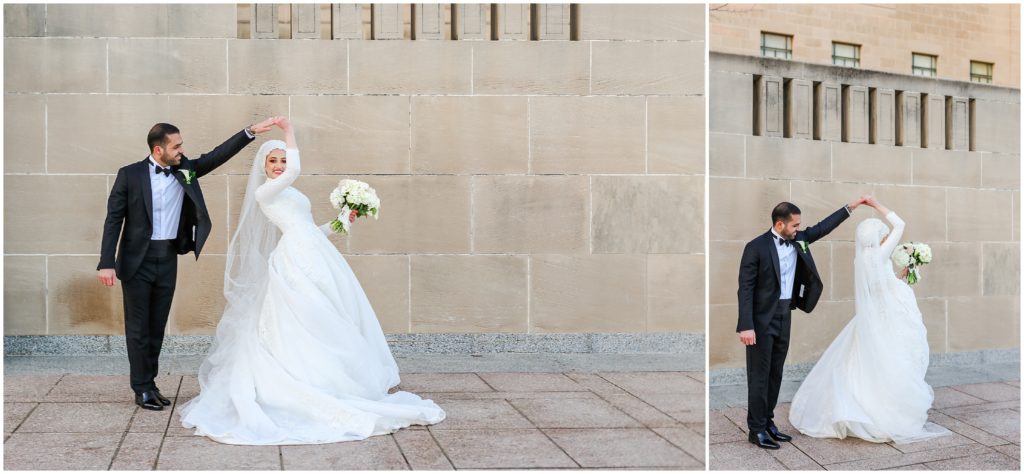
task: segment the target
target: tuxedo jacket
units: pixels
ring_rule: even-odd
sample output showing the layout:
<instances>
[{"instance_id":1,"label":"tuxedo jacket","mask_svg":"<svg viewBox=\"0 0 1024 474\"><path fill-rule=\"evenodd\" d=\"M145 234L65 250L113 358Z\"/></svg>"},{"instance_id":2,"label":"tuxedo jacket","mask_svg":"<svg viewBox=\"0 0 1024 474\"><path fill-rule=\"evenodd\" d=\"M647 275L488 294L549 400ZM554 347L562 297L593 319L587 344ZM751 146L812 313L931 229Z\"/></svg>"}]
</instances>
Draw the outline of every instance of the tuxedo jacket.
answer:
<instances>
[{"instance_id":1,"label":"tuxedo jacket","mask_svg":"<svg viewBox=\"0 0 1024 474\"><path fill-rule=\"evenodd\" d=\"M781 279L779 257L773 234L770 230L746 244L741 258L738 282L738 317L737 332L754 329L756 334L764 332L777 311L781 295L780 283ZM795 274L792 294L787 296L790 301L790 309L796 308L808 313L814 309L823 290L823 284L816 267L809 245L827 235L850 216L845 206L813 226L797 232L794 242L797 252ZM806 250L799 242L807 244Z\"/></svg>"},{"instance_id":2,"label":"tuxedo jacket","mask_svg":"<svg viewBox=\"0 0 1024 474\"><path fill-rule=\"evenodd\" d=\"M151 176L154 172L147 159L120 168L108 199L107 211L101 243L100 260L97 269L114 268L118 279L127 280L133 276L145 257L153 232L153 210ZM255 139L248 137L244 131L240 131L219 146L195 160L182 156L181 161L173 175L185 190L177 234L174 245L178 254L185 254L193 250L197 260L211 230L212 226L198 179L220 166ZM186 181L183 171L196 173L190 183Z\"/></svg>"}]
</instances>

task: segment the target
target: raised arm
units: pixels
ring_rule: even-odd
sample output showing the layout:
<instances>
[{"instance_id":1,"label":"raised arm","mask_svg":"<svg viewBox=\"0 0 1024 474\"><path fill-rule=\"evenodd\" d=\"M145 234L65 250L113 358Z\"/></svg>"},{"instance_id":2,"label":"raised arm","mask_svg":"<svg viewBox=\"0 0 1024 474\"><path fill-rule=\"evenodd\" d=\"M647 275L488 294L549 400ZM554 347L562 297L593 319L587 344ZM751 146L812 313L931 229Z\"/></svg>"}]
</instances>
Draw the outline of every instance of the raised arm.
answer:
<instances>
[{"instance_id":1,"label":"raised arm","mask_svg":"<svg viewBox=\"0 0 1024 474\"><path fill-rule=\"evenodd\" d=\"M258 201L265 202L291 185L298 177L301 171L300 154L296 144L293 127L286 118L281 118L275 123L284 130L286 137L286 161L287 165L284 171L276 179L269 179L256 190L256 198Z\"/></svg>"},{"instance_id":2,"label":"raised arm","mask_svg":"<svg viewBox=\"0 0 1024 474\"><path fill-rule=\"evenodd\" d=\"M259 123L250 126L228 138L226 141L209 152L205 153L195 160L193 160L193 169L196 173L197 177L202 177L226 162L254 140L255 135L269 131L272 127L282 117L271 117Z\"/></svg>"},{"instance_id":3,"label":"raised arm","mask_svg":"<svg viewBox=\"0 0 1024 474\"><path fill-rule=\"evenodd\" d=\"M834 230L850 216L855 208L866 202L866 196L863 196L841 208L814 225L806 228L803 232L803 237L805 237L808 243L812 243L826 236Z\"/></svg>"},{"instance_id":4,"label":"raised arm","mask_svg":"<svg viewBox=\"0 0 1024 474\"><path fill-rule=\"evenodd\" d=\"M885 216L893 227L885 241L880 248L880 258L888 259L891 254L900 243L905 229L905 223L897 214L881 204L873 196L868 200L867 204L872 207Z\"/></svg>"}]
</instances>

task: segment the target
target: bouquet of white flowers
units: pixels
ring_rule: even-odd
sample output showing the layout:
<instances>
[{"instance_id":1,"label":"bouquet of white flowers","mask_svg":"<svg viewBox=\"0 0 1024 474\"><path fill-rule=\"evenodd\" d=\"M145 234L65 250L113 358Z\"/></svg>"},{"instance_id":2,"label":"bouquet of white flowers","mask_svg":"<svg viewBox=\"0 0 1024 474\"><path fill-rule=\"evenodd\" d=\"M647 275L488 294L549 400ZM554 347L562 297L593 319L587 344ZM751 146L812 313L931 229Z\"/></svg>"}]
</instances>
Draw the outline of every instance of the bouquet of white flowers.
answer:
<instances>
[{"instance_id":1,"label":"bouquet of white flowers","mask_svg":"<svg viewBox=\"0 0 1024 474\"><path fill-rule=\"evenodd\" d=\"M330 194L329 199L333 207L340 211L337 218L329 222L334 233L348 234L351 226L350 217L354 211L357 217L371 215L376 219L378 219L380 202L375 190L366 183L358 180L342 179L339 184Z\"/></svg>"},{"instance_id":2,"label":"bouquet of white flowers","mask_svg":"<svg viewBox=\"0 0 1024 474\"><path fill-rule=\"evenodd\" d=\"M930 263L932 259L932 250L927 244L920 242L914 242L910 241L902 244L895 249L891 257L892 261L899 267L908 269L907 280L908 284L912 285L920 280L920 266Z\"/></svg>"}]
</instances>

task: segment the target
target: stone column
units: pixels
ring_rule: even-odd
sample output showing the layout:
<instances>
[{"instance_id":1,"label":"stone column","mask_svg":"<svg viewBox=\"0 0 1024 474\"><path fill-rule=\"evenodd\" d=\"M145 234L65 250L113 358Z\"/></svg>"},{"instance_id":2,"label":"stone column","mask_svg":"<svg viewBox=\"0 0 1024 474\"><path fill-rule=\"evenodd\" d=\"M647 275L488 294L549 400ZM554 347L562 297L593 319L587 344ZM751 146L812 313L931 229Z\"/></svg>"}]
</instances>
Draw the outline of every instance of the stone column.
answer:
<instances>
[{"instance_id":1,"label":"stone column","mask_svg":"<svg viewBox=\"0 0 1024 474\"><path fill-rule=\"evenodd\" d=\"M291 37L294 39L317 39L321 38L320 9L319 4L312 4L299 3L291 5Z\"/></svg>"},{"instance_id":2,"label":"stone column","mask_svg":"<svg viewBox=\"0 0 1024 474\"><path fill-rule=\"evenodd\" d=\"M332 39L363 39L362 10L362 5L358 4L340 4L336 3L332 5Z\"/></svg>"},{"instance_id":3,"label":"stone column","mask_svg":"<svg viewBox=\"0 0 1024 474\"><path fill-rule=\"evenodd\" d=\"M840 85L833 83L819 83L815 88L815 139L822 140L840 141L842 137L842 105Z\"/></svg>"},{"instance_id":4,"label":"stone column","mask_svg":"<svg viewBox=\"0 0 1024 474\"><path fill-rule=\"evenodd\" d=\"M962 97L946 97L946 148L952 150L969 150L969 99Z\"/></svg>"},{"instance_id":5,"label":"stone column","mask_svg":"<svg viewBox=\"0 0 1024 474\"><path fill-rule=\"evenodd\" d=\"M843 141L853 143L869 143L869 107L868 88L864 86L845 86L843 90L842 108L844 116L842 131Z\"/></svg>"},{"instance_id":6,"label":"stone column","mask_svg":"<svg viewBox=\"0 0 1024 474\"><path fill-rule=\"evenodd\" d=\"M415 40L444 40L444 5L440 4L416 4L413 6L412 21L412 38Z\"/></svg>"},{"instance_id":7,"label":"stone column","mask_svg":"<svg viewBox=\"0 0 1024 474\"><path fill-rule=\"evenodd\" d=\"M533 31L533 36L538 40L571 40L570 19L570 4L533 4L534 11L532 27Z\"/></svg>"},{"instance_id":8,"label":"stone column","mask_svg":"<svg viewBox=\"0 0 1024 474\"><path fill-rule=\"evenodd\" d=\"M757 81L755 102L757 109L757 119L755 125L755 134L760 136L777 137L782 137L784 130L784 110L783 101L784 97L783 78L775 76L761 76Z\"/></svg>"},{"instance_id":9,"label":"stone column","mask_svg":"<svg viewBox=\"0 0 1024 474\"><path fill-rule=\"evenodd\" d=\"M785 102L784 113L785 119L784 136L790 138L813 139L813 117L814 113L813 88L813 81L798 79L792 79L785 83Z\"/></svg>"},{"instance_id":10,"label":"stone column","mask_svg":"<svg viewBox=\"0 0 1024 474\"><path fill-rule=\"evenodd\" d=\"M895 117L896 103L895 90L891 89L881 89L873 88L870 92L870 142L874 144L895 146Z\"/></svg>"},{"instance_id":11,"label":"stone column","mask_svg":"<svg viewBox=\"0 0 1024 474\"><path fill-rule=\"evenodd\" d=\"M251 37L254 39L279 39L277 4L251 4L250 9L252 13L251 26Z\"/></svg>"},{"instance_id":12,"label":"stone column","mask_svg":"<svg viewBox=\"0 0 1024 474\"><path fill-rule=\"evenodd\" d=\"M914 92L898 91L896 98L897 107L896 140L896 144L900 146L917 147L921 147L921 100L920 93Z\"/></svg>"},{"instance_id":13,"label":"stone column","mask_svg":"<svg viewBox=\"0 0 1024 474\"><path fill-rule=\"evenodd\" d=\"M925 94L922 99L922 116L924 119L922 130L923 135L922 140L923 147L931 149L946 149L946 134L945 117L946 111L945 96L938 94Z\"/></svg>"},{"instance_id":14,"label":"stone column","mask_svg":"<svg viewBox=\"0 0 1024 474\"><path fill-rule=\"evenodd\" d=\"M499 40L530 40L530 4L496 4L493 9L492 22L493 33L495 38Z\"/></svg>"},{"instance_id":15,"label":"stone column","mask_svg":"<svg viewBox=\"0 0 1024 474\"><path fill-rule=\"evenodd\" d=\"M403 5L399 4L372 4L372 38L377 40L394 39L404 39L404 34L402 12Z\"/></svg>"},{"instance_id":16,"label":"stone column","mask_svg":"<svg viewBox=\"0 0 1024 474\"><path fill-rule=\"evenodd\" d=\"M490 27L488 23L487 16L489 8L488 4L460 4L453 4L453 39L462 40L486 40L490 39Z\"/></svg>"}]
</instances>

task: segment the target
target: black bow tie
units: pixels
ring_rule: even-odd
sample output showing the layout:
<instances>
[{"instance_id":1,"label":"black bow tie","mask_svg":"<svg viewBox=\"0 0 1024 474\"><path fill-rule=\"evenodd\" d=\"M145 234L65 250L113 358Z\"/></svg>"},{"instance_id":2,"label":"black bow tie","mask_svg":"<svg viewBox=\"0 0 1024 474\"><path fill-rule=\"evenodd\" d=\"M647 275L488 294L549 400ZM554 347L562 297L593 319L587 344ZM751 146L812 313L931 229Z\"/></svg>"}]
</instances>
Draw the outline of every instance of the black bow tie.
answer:
<instances>
[{"instance_id":1,"label":"black bow tie","mask_svg":"<svg viewBox=\"0 0 1024 474\"><path fill-rule=\"evenodd\" d=\"M154 169L155 174L158 174L163 173L168 176L172 175L174 171L172 167L164 168L163 168L158 165L154 165L155 167L155 171Z\"/></svg>"},{"instance_id":2,"label":"black bow tie","mask_svg":"<svg viewBox=\"0 0 1024 474\"><path fill-rule=\"evenodd\" d=\"M792 246L793 242L790 241L780 237L777 238L777 239L780 245L787 246Z\"/></svg>"}]
</instances>

